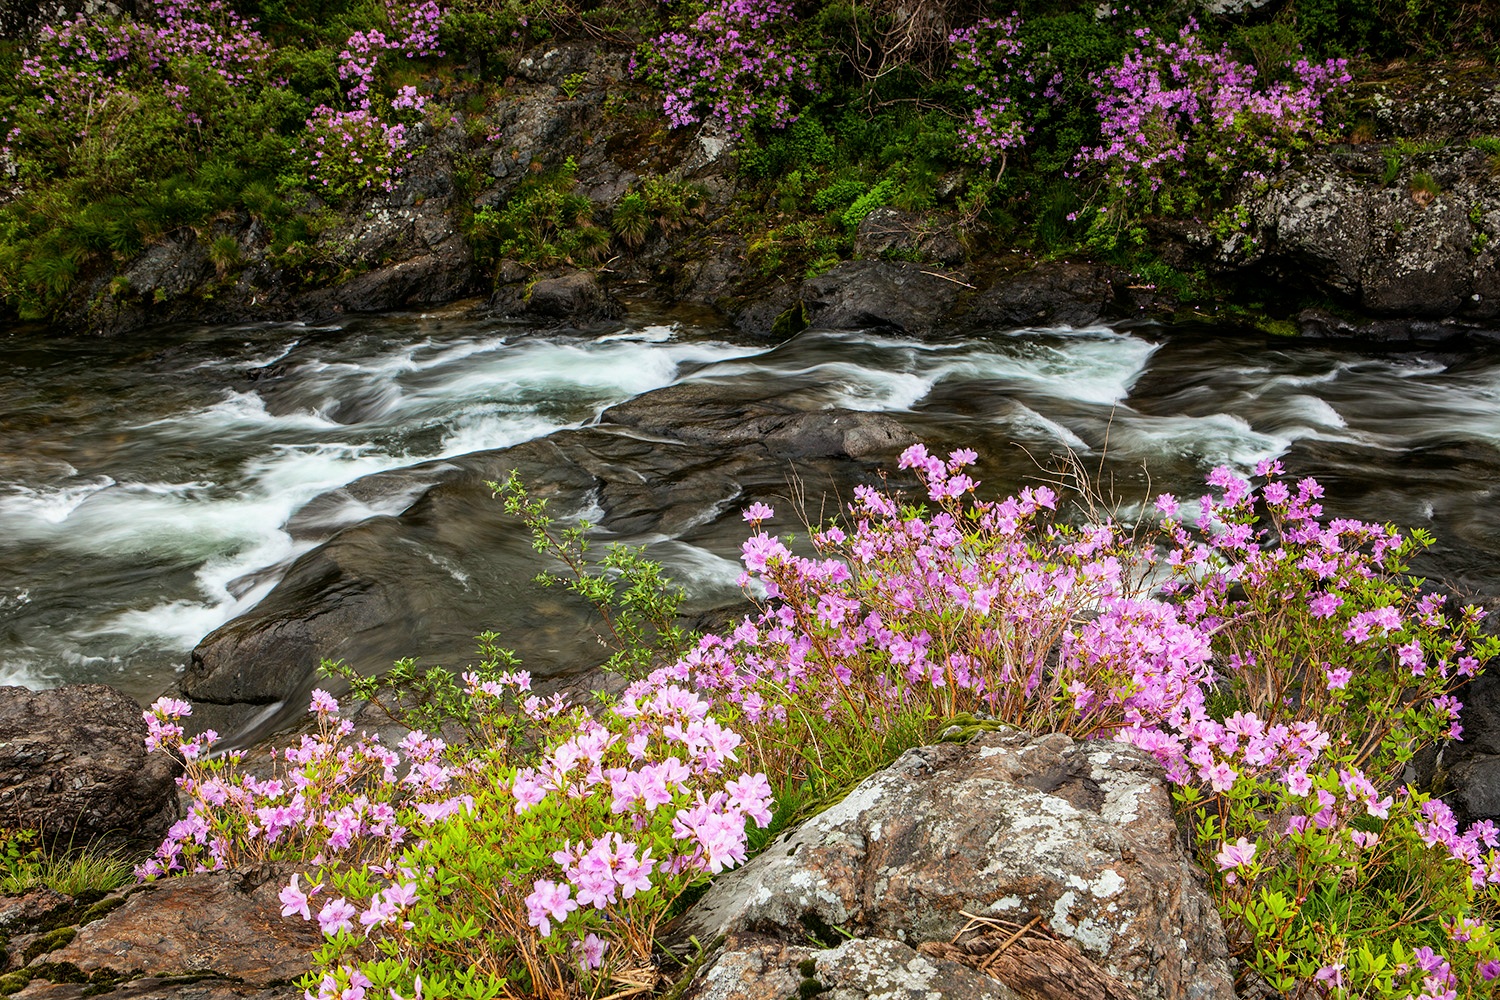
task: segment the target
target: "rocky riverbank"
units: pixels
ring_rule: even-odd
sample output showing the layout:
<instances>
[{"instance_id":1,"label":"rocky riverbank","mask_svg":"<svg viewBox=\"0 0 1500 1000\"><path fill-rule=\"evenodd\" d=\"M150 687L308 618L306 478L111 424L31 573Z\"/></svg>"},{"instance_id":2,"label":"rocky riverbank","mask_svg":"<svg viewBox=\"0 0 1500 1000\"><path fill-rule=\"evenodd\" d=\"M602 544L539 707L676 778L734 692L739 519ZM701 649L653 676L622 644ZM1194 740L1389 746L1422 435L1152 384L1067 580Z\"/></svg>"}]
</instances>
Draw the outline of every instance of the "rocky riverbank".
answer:
<instances>
[{"instance_id":1,"label":"rocky riverbank","mask_svg":"<svg viewBox=\"0 0 1500 1000\"><path fill-rule=\"evenodd\" d=\"M1436 340L1493 332L1500 310L1500 170L1487 144L1500 130L1500 86L1492 68L1464 64L1429 72L1394 71L1359 87L1356 141L1308 150L1264 183L1246 184L1231 211L1216 222L1149 218L1142 235L1159 260L1192 280L1161 283L1161 272L1040 259L979 240L955 211L876 209L859 225L850 259L807 281L768 264L764 249L752 247L742 219L748 189L726 139L711 126L667 131L653 99L628 73L629 53L579 41L535 47L516 62L501 97L477 110L469 100L436 98L428 123L415 131L418 152L393 190L337 206L309 205L319 224L304 244L277 249L266 221L244 212L220 216L209 228L171 233L126 262L97 262L77 279L59 318L74 329L115 335L163 322L319 321L340 313L426 307L480 294L494 313L574 325L617 314L619 298L708 306L730 316L741 330L766 335L811 323L828 326L881 325L915 334L996 325L1081 323L1139 317L1204 317L1300 336ZM565 168L596 218L605 220L644 177L690 185L695 202L686 216L647 227L644 237L598 266L531 269L491 256L468 236L473 213L505 204L527 179ZM238 249L229 259L211 256L209 246L228 237Z\"/></svg>"},{"instance_id":2,"label":"rocky riverbank","mask_svg":"<svg viewBox=\"0 0 1500 1000\"><path fill-rule=\"evenodd\" d=\"M1122 1000L1229 1000L1234 994L1228 942L1201 875L1185 853L1164 774L1146 754L1129 747L1002 729L910 752L860 785L844 801L779 838L744 868L724 875L675 924L667 938L691 964L662 964L656 988L699 1000L774 1000L795 993L852 998L926 995L1035 1000L1085 995ZM313 925L282 915L278 893L300 866L280 861L165 879L112 892L68 897L43 888L0 900L0 995L67 1000L77 997L280 1000L300 995L293 985L322 939ZM70 827L95 835L99 816L140 805L148 811L173 788L169 771L145 769L134 783L96 784L74 794L68 777L102 755L129 762L146 730L137 714L117 705L94 710L96 726L133 733L137 746L124 748L102 732L66 732L55 748L71 758L35 768L32 779L51 778L66 791L25 791L25 819L54 836ZM108 690L94 685L29 698L4 688L0 704L27 702L25 718L4 717L0 764L15 754L13 747L67 729L65 701L98 703ZM161 830L154 818L134 831L145 836Z\"/></svg>"}]
</instances>

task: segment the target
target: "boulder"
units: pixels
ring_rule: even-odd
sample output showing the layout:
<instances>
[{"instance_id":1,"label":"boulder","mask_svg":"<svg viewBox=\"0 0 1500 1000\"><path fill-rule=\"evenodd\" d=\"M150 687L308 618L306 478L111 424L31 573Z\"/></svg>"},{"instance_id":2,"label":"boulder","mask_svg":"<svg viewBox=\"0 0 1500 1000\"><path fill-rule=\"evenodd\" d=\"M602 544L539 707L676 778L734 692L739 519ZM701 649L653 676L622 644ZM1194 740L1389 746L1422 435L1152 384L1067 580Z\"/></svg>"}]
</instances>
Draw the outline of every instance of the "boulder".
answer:
<instances>
[{"instance_id":1,"label":"boulder","mask_svg":"<svg viewBox=\"0 0 1500 1000\"><path fill-rule=\"evenodd\" d=\"M1406 160L1388 185L1377 183L1387 166L1379 150L1318 153L1242 198L1249 215L1245 229L1226 238L1219 250L1220 264L1253 270L1296 291L1328 294L1375 317L1491 321L1500 316L1500 181L1485 154L1473 148L1453 147Z\"/></svg>"},{"instance_id":2,"label":"boulder","mask_svg":"<svg viewBox=\"0 0 1500 1000\"><path fill-rule=\"evenodd\" d=\"M145 752L146 728L139 705L123 693L106 685L84 684L33 692L21 687L0 687L0 825L38 829L46 841L80 845L102 840L158 839L178 815L175 779L181 772L181 764L166 754Z\"/></svg>"},{"instance_id":3,"label":"boulder","mask_svg":"<svg viewBox=\"0 0 1500 1000\"><path fill-rule=\"evenodd\" d=\"M1102 265L1052 261L1040 263L1025 271L1001 276L972 300L965 318L968 327L1006 329L1093 326L1108 318L1117 318L1125 312L1122 295L1128 280L1118 269Z\"/></svg>"},{"instance_id":4,"label":"boulder","mask_svg":"<svg viewBox=\"0 0 1500 1000\"><path fill-rule=\"evenodd\" d=\"M818 329L886 328L916 336L930 333L940 328L956 305L966 284L917 264L867 261L852 261L839 264L824 274L803 283L801 294L809 325Z\"/></svg>"},{"instance_id":5,"label":"boulder","mask_svg":"<svg viewBox=\"0 0 1500 1000\"><path fill-rule=\"evenodd\" d=\"M749 393L726 393L724 385L689 382L651 392L606 410L603 420L633 430L719 451L737 446L757 443L777 458L819 458L892 459L915 438L896 420L884 414L844 410L806 410L782 401Z\"/></svg>"},{"instance_id":6,"label":"boulder","mask_svg":"<svg viewBox=\"0 0 1500 1000\"><path fill-rule=\"evenodd\" d=\"M167 878L130 890L122 905L80 928L66 945L35 957L30 967L53 978L213 976L230 979L244 987L263 988L291 982L310 969L312 952L323 942L317 923L282 917L279 894L297 867L277 862L218 872Z\"/></svg>"},{"instance_id":7,"label":"boulder","mask_svg":"<svg viewBox=\"0 0 1500 1000\"><path fill-rule=\"evenodd\" d=\"M1026 974L1054 966L1076 983L1076 970L1147 999L1230 1000L1234 994L1224 930L1198 870L1183 850L1165 778L1150 756L1125 745L1000 730L963 745L947 744L910 751L889 768L869 778L842 802L779 839L748 865L719 877L673 932L673 942L755 932L790 943L829 933L899 942L911 949L951 942L973 927L970 915L1006 925L1040 928L1070 959L1042 954Z\"/></svg>"},{"instance_id":8,"label":"boulder","mask_svg":"<svg viewBox=\"0 0 1500 1000\"><path fill-rule=\"evenodd\" d=\"M558 276L539 280L531 286L523 311L528 316L580 324L617 319L623 314L623 308L617 300L604 289L595 275L585 271L573 271Z\"/></svg>"}]
</instances>

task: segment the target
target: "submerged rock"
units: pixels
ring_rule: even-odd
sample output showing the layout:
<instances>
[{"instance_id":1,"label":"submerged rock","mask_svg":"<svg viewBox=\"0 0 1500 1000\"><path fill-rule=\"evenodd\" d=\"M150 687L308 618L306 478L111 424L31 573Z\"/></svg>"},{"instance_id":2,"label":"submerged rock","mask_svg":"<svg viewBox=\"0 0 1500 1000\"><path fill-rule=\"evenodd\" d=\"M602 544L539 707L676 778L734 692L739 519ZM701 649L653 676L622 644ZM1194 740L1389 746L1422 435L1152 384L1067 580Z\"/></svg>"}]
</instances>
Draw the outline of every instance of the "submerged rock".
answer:
<instances>
[{"instance_id":1,"label":"submerged rock","mask_svg":"<svg viewBox=\"0 0 1500 1000\"><path fill-rule=\"evenodd\" d=\"M886 949L889 973L911 968L906 953L923 943L950 942L970 925L971 915L1044 928L1078 959L1064 962L1043 959L1026 966L1028 977L1053 966L1075 978L1084 969L1096 984L1119 983L1139 997L1230 1000L1234 995L1224 931L1201 876L1184 851L1163 774L1147 754L1119 744L1075 741L1059 734L1034 737L1012 730L985 735L973 743L911 750L888 769L867 779L847 799L778 840L748 865L718 878L672 934L675 941L754 933L788 943L835 934L902 943L901 957ZM1101 997L1117 988L1098 986Z\"/></svg>"},{"instance_id":2,"label":"submerged rock","mask_svg":"<svg viewBox=\"0 0 1500 1000\"><path fill-rule=\"evenodd\" d=\"M797 405L774 396L776 385L727 399L723 387L705 383L658 389L605 412L600 426L565 431L511 448L432 463L420 477L409 471L387 474L397 492L421 489L401 515L371 518L338 533L293 563L277 586L251 610L212 632L195 647L180 689L203 708L193 718L239 740L289 725L301 715L322 659L342 659L364 673L384 672L396 658L421 655L423 663L459 668L473 661L475 633L493 628L539 678L578 678L607 658L590 605L560 588L542 589L533 582L539 572L556 568L534 551L529 531L506 513L489 486L517 470L533 497L549 499L554 517L587 516L610 540L687 540L725 521L738 535L743 526L731 503L785 491L790 459L816 492L865 478L875 463L891 464L912 437L885 415ZM698 588L704 594L683 611L696 616L744 598L722 583ZM362 496L382 493L378 484L357 483L343 489ZM316 522L323 505L315 501L292 520Z\"/></svg>"},{"instance_id":3,"label":"submerged rock","mask_svg":"<svg viewBox=\"0 0 1500 1000\"><path fill-rule=\"evenodd\" d=\"M178 816L175 780L182 766L167 754L147 754L144 743L147 732L139 704L121 692L102 684L83 684L35 692L19 687L0 687L0 820L7 826L37 829L47 842L82 846L102 840L158 839Z\"/></svg>"},{"instance_id":4,"label":"submerged rock","mask_svg":"<svg viewBox=\"0 0 1500 1000\"><path fill-rule=\"evenodd\" d=\"M912 335L921 335L941 328L956 304L966 283L948 277L917 264L864 261L840 263L826 273L803 284L801 294L809 324L816 329L846 329L885 328Z\"/></svg>"}]
</instances>

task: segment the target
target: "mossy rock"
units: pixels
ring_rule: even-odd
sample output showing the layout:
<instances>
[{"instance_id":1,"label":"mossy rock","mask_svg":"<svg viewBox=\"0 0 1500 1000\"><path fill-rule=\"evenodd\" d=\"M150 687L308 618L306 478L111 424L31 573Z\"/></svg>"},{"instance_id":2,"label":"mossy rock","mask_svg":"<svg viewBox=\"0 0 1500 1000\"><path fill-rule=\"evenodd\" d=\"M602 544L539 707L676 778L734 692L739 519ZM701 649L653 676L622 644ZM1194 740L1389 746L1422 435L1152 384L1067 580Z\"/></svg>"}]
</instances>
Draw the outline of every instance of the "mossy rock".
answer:
<instances>
[{"instance_id":1,"label":"mossy rock","mask_svg":"<svg viewBox=\"0 0 1500 1000\"><path fill-rule=\"evenodd\" d=\"M43 935L32 941L25 949L22 956L23 963L29 964L41 955L63 947L72 941L78 931L76 927L69 926L58 928Z\"/></svg>"},{"instance_id":2,"label":"mossy rock","mask_svg":"<svg viewBox=\"0 0 1500 1000\"><path fill-rule=\"evenodd\" d=\"M96 921L124 904L128 897L124 894L116 896L107 897L96 902L87 908L78 919L77 924L81 926Z\"/></svg>"},{"instance_id":3,"label":"mossy rock","mask_svg":"<svg viewBox=\"0 0 1500 1000\"><path fill-rule=\"evenodd\" d=\"M0 975L0 996L7 996L18 992L28 985L33 977L33 973L29 970L25 969Z\"/></svg>"}]
</instances>

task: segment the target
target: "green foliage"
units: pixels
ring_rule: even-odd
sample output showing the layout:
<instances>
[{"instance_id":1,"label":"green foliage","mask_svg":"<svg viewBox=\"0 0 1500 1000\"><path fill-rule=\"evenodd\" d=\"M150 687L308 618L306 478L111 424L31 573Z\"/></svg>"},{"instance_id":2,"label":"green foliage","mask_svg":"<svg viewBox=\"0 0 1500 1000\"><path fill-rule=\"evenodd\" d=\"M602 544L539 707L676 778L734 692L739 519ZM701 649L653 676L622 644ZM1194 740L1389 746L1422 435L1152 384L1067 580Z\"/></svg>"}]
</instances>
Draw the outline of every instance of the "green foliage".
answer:
<instances>
[{"instance_id":1,"label":"green foliage","mask_svg":"<svg viewBox=\"0 0 1500 1000\"><path fill-rule=\"evenodd\" d=\"M571 156L562 166L549 173L528 177L500 208L483 208L473 216L470 232L478 260L493 264L509 259L533 269L564 263L575 264L602 259L609 249L610 231L593 222L594 203L575 192L577 165Z\"/></svg>"},{"instance_id":2,"label":"green foliage","mask_svg":"<svg viewBox=\"0 0 1500 1000\"><path fill-rule=\"evenodd\" d=\"M353 696L372 705L393 721L410 729L442 734L457 725L469 739L494 739L498 735L489 729L489 718L477 710L475 704L456 680L453 672L440 666L420 667L414 658L396 661L391 669L378 676L365 676L341 661L322 660L319 667L320 674L345 679ZM520 661L513 651L500 646L497 633L485 632L477 637L480 663L469 670L482 681L495 681L504 673L519 668Z\"/></svg>"},{"instance_id":3,"label":"green foliage","mask_svg":"<svg viewBox=\"0 0 1500 1000\"><path fill-rule=\"evenodd\" d=\"M132 878L132 865L116 855L95 849L43 851L35 831L0 828L0 895L19 895L36 888L46 888L63 895L72 896L110 891L128 883Z\"/></svg>"},{"instance_id":4,"label":"green foliage","mask_svg":"<svg viewBox=\"0 0 1500 1000\"><path fill-rule=\"evenodd\" d=\"M599 614L606 634L600 636L613 650L605 668L628 677L637 677L685 652L695 637L678 626L677 614L684 593L664 577L661 565L646 558L643 550L616 543L607 548L605 558L596 565L588 560L590 524L586 521L561 528L547 512L547 501L530 498L515 469L503 483L489 483L497 497L503 497L505 512L520 519L532 534L535 551L559 561L568 573L543 572L536 581L546 587L558 586L589 601Z\"/></svg>"},{"instance_id":5,"label":"green foliage","mask_svg":"<svg viewBox=\"0 0 1500 1000\"><path fill-rule=\"evenodd\" d=\"M1500 23L1492 0L1294 0L1277 13L1277 20L1289 26L1304 45L1314 52L1348 55L1368 54L1378 58L1445 53L1468 47L1494 56L1500 52Z\"/></svg>"},{"instance_id":6,"label":"green foliage","mask_svg":"<svg viewBox=\"0 0 1500 1000\"><path fill-rule=\"evenodd\" d=\"M685 227L695 217L701 218L706 210L707 194L701 186L650 174L642 180L618 202L611 219L611 229L629 246L637 246L644 242L653 229L665 236Z\"/></svg>"}]
</instances>

